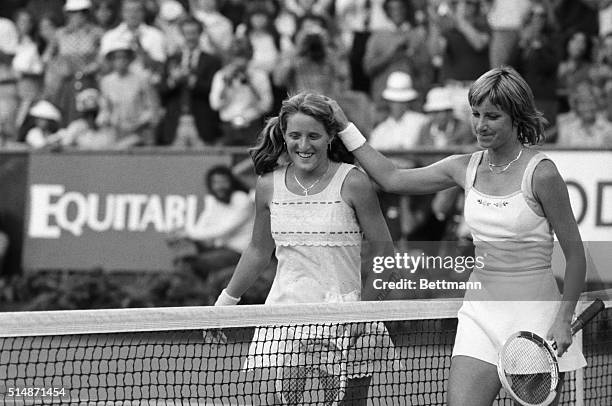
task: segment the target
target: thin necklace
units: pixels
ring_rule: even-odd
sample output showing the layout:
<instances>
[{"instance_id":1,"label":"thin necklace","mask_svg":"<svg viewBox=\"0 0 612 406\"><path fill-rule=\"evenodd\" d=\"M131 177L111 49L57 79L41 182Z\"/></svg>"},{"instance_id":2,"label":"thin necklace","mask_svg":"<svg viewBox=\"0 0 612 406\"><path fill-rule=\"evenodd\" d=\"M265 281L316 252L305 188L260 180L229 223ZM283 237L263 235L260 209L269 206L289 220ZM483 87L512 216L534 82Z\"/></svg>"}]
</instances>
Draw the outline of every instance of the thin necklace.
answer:
<instances>
[{"instance_id":1,"label":"thin necklace","mask_svg":"<svg viewBox=\"0 0 612 406\"><path fill-rule=\"evenodd\" d=\"M304 196L308 196L308 192L315 186L319 183L322 178L326 175L329 170L330 166L332 165L328 164L328 167L323 175L322 175L308 187L304 187L298 179L296 175L295 168L293 176L295 180L300 187L303 191L304 192Z\"/></svg>"},{"instance_id":2,"label":"thin necklace","mask_svg":"<svg viewBox=\"0 0 612 406\"><path fill-rule=\"evenodd\" d=\"M487 153L488 164L489 170L494 174L499 174L504 172L515 162L521 157L524 148L521 147L521 148L517 156L507 164L493 164L490 162L490 158L488 154ZM497 172L493 169L496 168L502 168L497 171Z\"/></svg>"}]
</instances>

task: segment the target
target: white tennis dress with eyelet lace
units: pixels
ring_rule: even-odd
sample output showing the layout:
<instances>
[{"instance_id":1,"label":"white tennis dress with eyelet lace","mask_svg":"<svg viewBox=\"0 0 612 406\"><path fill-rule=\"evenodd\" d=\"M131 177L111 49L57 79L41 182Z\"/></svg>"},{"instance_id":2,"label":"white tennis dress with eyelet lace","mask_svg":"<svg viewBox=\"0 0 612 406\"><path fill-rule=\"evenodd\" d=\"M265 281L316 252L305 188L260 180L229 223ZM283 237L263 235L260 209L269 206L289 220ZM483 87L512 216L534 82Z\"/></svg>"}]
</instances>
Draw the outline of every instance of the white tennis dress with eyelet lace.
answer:
<instances>
[{"instance_id":1,"label":"white tennis dress with eyelet lace","mask_svg":"<svg viewBox=\"0 0 612 406\"><path fill-rule=\"evenodd\" d=\"M271 233L276 245L277 271L265 304L325 303L359 301L361 297L361 253L362 232L353 209L341 198L341 188L348 174L355 166L343 162L337 168L330 182L321 192L306 196L293 193L286 187L287 165L276 169L273 174L274 191L270 206ZM374 362L372 351L376 350L376 361L392 362L397 359L393 345L383 323L371 323L366 326L360 340L353 336L351 340L343 340L341 330L350 326L317 326L265 328L256 328L244 368L258 368L282 365L285 356L294 352L296 343L299 339L312 338L339 337L329 342L329 353L348 349L349 377L368 375L380 368L379 362ZM359 342L368 342L368 337L372 340L371 347L361 351L357 348Z\"/></svg>"}]
</instances>

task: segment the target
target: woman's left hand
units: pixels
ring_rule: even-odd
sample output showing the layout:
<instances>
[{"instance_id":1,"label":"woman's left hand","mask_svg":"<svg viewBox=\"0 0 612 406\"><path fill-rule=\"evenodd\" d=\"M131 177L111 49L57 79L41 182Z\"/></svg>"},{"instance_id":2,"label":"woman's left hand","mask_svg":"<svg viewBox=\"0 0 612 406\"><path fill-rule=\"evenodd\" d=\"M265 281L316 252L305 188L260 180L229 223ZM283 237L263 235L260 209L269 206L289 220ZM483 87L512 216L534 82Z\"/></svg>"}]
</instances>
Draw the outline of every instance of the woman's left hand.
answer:
<instances>
[{"instance_id":1,"label":"woman's left hand","mask_svg":"<svg viewBox=\"0 0 612 406\"><path fill-rule=\"evenodd\" d=\"M342 109L336 101L328 97L325 97L331 108L335 118L341 129L344 130L349 125L349 121L346 115Z\"/></svg>"},{"instance_id":2,"label":"woman's left hand","mask_svg":"<svg viewBox=\"0 0 612 406\"><path fill-rule=\"evenodd\" d=\"M554 341L556 343L557 355L562 356L566 352L567 348L571 345L572 341L571 328L571 322L567 320L556 318L549 330L547 334L546 339L550 341Z\"/></svg>"}]
</instances>

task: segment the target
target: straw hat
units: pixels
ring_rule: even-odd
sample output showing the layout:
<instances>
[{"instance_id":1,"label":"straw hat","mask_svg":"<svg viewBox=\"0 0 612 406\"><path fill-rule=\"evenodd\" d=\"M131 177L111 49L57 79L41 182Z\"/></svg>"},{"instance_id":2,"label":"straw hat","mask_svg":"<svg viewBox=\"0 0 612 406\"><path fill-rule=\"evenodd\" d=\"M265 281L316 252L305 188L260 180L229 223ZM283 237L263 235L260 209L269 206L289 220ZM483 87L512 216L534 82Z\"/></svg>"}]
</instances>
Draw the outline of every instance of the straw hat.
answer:
<instances>
[{"instance_id":1,"label":"straw hat","mask_svg":"<svg viewBox=\"0 0 612 406\"><path fill-rule=\"evenodd\" d=\"M66 12L79 11L90 9L92 6L92 4L90 0L67 0L64 9Z\"/></svg>"},{"instance_id":2,"label":"straw hat","mask_svg":"<svg viewBox=\"0 0 612 406\"><path fill-rule=\"evenodd\" d=\"M418 92L413 87L412 79L409 74L399 71L391 73L387 79L386 86L382 93L383 98L389 101L402 102L406 102L414 100L418 97Z\"/></svg>"},{"instance_id":3,"label":"straw hat","mask_svg":"<svg viewBox=\"0 0 612 406\"><path fill-rule=\"evenodd\" d=\"M436 87L431 89L428 93L426 98L426 102L423 107L424 111L429 112L450 110L454 110L453 98L451 93L445 88L440 87Z\"/></svg>"},{"instance_id":4,"label":"straw hat","mask_svg":"<svg viewBox=\"0 0 612 406\"><path fill-rule=\"evenodd\" d=\"M57 122L61 121L61 114L59 110L55 106L49 102L45 100L40 100L30 109L29 113L32 117L45 119L50 120Z\"/></svg>"}]
</instances>

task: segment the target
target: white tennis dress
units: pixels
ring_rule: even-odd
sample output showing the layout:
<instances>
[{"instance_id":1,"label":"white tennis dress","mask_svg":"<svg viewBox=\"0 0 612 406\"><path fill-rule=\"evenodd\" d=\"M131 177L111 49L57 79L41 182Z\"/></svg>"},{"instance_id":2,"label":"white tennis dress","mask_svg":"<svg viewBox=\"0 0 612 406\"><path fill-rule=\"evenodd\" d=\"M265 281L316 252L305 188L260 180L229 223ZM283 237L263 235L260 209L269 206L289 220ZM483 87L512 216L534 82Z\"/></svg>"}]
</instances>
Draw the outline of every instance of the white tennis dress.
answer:
<instances>
[{"instance_id":1,"label":"white tennis dress","mask_svg":"<svg viewBox=\"0 0 612 406\"><path fill-rule=\"evenodd\" d=\"M287 189L286 184L287 165L277 169L273 173L274 192L270 206L271 232L275 242L278 264L275 277L265 303L270 305L279 304L314 303L357 301L361 300L361 254L362 232L353 209L341 198L341 188L353 165L341 163L324 191L307 196L297 195ZM351 333L348 326L309 326L290 328L256 328L246 361L245 368L257 368L281 365L285 356L297 350L294 346L302 339L314 339L319 338L328 343L327 358L336 359L344 352L344 362L348 362L349 377L368 375L380 368L377 361L391 362L397 358L387 331L381 323L369 323L358 339ZM363 342L369 343L362 352L357 347Z\"/></svg>"},{"instance_id":2,"label":"white tennis dress","mask_svg":"<svg viewBox=\"0 0 612 406\"><path fill-rule=\"evenodd\" d=\"M500 348L510 335L521 330L532 331L545 338L560 305L561 297L551 267L553 244L552 228L535 198L531 187L533 174L537 164L548 157L540 152L532 157L525 168L520 190L505 196L492 196L478 191L474 186L477 170L485 151L479 151L472 155L466 172L464 217L473 237L476 256L482 258L484 265L483 269L474 269L470 277L471 282L481 282L483 290L468 290L458 315L459 321L453 355L467 355L496 365ZM568 371L583 367L586 363L579 346L573 344L559 360L560 371Z\"/></svg>"}]
</instances>

